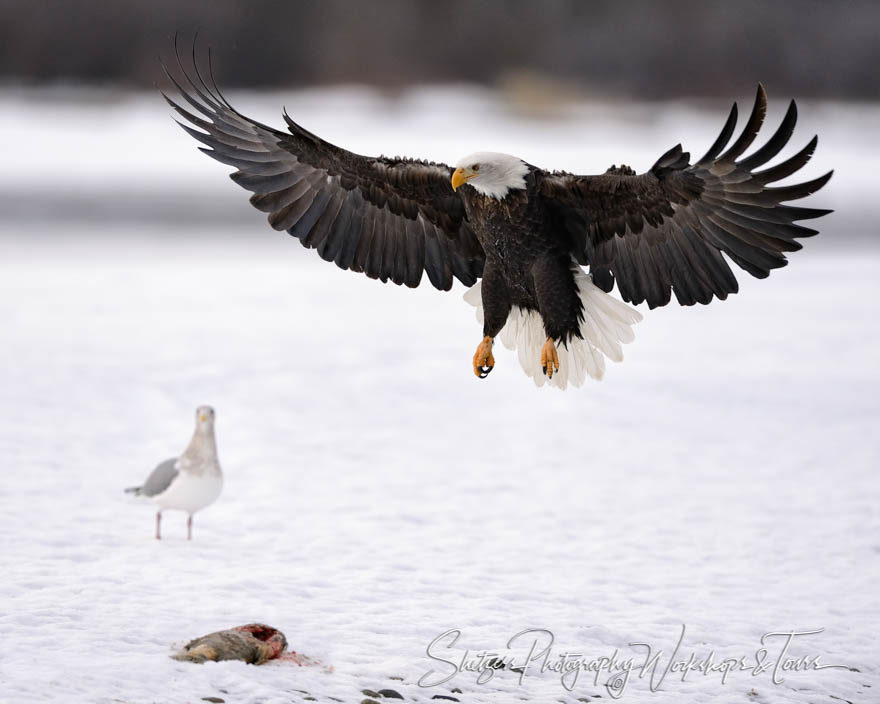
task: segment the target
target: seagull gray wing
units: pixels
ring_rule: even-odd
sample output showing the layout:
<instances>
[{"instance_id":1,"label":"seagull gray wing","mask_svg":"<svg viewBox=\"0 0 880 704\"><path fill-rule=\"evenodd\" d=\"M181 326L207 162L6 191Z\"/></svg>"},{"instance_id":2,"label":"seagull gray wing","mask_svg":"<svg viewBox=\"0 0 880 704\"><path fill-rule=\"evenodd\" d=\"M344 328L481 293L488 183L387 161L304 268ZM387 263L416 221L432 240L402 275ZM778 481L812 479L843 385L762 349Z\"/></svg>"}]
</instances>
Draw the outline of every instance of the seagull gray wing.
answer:
<instances>
[{"instance_id":1,"label":"seagull gray wing","mask_svg":"<svg viewBox=\"0 0 880 704\"><path fill-rule=\"evenodd\" d=\"M177 462L177 458L172 458L162 462L154 469L138 492L139 495L151 497L158 495L164 492L178 475L179 471L176 466Z\"/></svg>"}]
</instances>

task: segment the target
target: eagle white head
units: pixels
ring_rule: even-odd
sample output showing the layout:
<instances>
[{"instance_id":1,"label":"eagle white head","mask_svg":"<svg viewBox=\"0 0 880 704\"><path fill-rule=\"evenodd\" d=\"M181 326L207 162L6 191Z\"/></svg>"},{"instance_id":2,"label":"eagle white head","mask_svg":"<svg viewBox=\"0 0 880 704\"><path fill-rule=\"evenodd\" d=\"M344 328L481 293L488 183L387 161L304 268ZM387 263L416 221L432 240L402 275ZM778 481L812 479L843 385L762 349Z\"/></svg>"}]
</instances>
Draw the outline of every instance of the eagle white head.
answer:
<instances>
[{"instance_id":1,"label":"eagle white head","mask_svg":"<svg viewBox=\"0 0 880 704\"><path fill-rule=\"evenodd\" d=\"M454 190L466 183L472 186L478 193L498 199L504 198L510 190L517 190L526 188L525 178L529 170L528 165L520 159L511 155L493 152L476 152L459 160L452 177L452 186Z\"/></svg>"}]
</instances>

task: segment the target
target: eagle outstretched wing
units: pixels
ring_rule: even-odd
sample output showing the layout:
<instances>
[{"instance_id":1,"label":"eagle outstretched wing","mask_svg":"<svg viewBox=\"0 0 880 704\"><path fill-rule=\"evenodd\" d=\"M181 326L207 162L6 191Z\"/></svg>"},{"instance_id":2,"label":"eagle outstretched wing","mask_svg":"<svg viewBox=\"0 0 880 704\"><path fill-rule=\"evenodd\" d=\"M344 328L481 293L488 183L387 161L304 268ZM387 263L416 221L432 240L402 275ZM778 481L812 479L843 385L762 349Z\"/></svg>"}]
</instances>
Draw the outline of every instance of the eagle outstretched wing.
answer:
<instances>
[{"instance_id":1,"label":"eagle outstretched wing","mask_svg":"<svg viewBox=\"0 0 880 704\"><path fill-rule=\"evenodd\" d=\"M763 147L737 162L756 137L766 113L766 93L759 84L754 108L742 133L722 154L736 127L737 107L735 103L723 129L704 157L692 165L679 144L661 157L648 172L637 176L628 168L613 168L603 175L581 176L564 173L545 174L542 186L543 198L579 262L590 265L595 283L608 292L616 281L622 298L636 304L646 301L651 308L668 304L672 291L681 305L707 304L716 296L722 300L739 289L737 281L721 252L758 279L768 276L770 270L787 265L784 253L801 249L798 238L815 235L817 231L794 223L799 220L816 218L832 211L780 205L813 194L829 180L832 172L802 184L779 187L767 186L791 175L808 162L818 142L815 136L800 152L771 168L753 171L777 155L790 139L798 114L793 100L779 128Z\"/></svg>"},{"instance_id":2,"label":"eagle outstretched wing","mask_svg":"<svg viewBox=\"0 0 880 704\"><path fill-rule=\"evenodd\" d=\"M246 117L234 109L221 94L209 72L210 88L193 57L192 72L185 69L178 53L177 58L183 80L164 70L191 111L162 93L168 103L194 127L179 123L183 129L207 147L200 150L221 162L237 169L230 178L254 194L250 200L257 209L269 213L268 219L273 228L286 231L339 267L365 273L368 277L416 287L425 271L431 283L440 290L450 290L454 276L469 287L482 275L484 252L467 222L462 201L451 187L452 168L444 164L406 159L374 158L358 155L328 143L298 125L284 112L289 132L278 131Z\"/></svg>"}]
</instances>

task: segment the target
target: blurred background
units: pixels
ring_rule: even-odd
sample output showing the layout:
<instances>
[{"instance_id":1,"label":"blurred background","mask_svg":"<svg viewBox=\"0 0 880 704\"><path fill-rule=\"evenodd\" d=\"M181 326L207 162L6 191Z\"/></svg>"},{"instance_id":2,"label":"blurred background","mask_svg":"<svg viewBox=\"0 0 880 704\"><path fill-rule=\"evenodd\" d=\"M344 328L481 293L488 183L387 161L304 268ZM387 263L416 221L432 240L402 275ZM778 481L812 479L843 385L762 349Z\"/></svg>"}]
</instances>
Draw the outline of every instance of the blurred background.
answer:
<instances>
[{"instance_id":1,"label":"blurred background","mask_svg":"<svg viewBox=\"0 0 880 704\"><path fill-rule=\"evenodd\" d=\"M365 3L342 0L249 1L223 0L154 0L148 3L71 0L4 1L0 40L0 75L8 81L100 83L148 87L157 80L156 56L176 30L188 35L200 28L216 49L225 85L270 88L358 82L393 90L424 83L469 81L490 87L532 80L560 83L583 92L660 99L681 96L729 96L759 78L785 93L824 98L876 99L880 94L875 68L880 64L880 5L870 0L783 0L778 2L706 0L673 0L666 2L479 0L389 0Z\"/></svg>"},{"instance_id":2,"label":"blurred background","mask_svg":"<svg viewBox=\"0 0 880 704\"><path fill-rule=\"evenodd\" d=\"M66 221L182 222L223 225L259 222L215 166L199 158L185 136L177 132L155 88L167 87L159 57L172 61L173 36L178 32L186 54L197 31L201 60L212 46L219 84L234 95L242 111L277 125L282 104L320 136L362 153L402 154L450 162L475 149L507 151L546 167L590 173L623 161L642 171L677 141L695 153L708 147L735 98L747 109L757 82L763 81L771 97L769 122L778 119L791 96L800 100L802 119L792 147L819 133L818 169L838 169L821 205L836 208L833 243L847 240L873 247L869 231L876 212L871 184L860 176L867 161L877 161L880 46L880 5L870 0L747 2L676 0L665 3L557 0L542 2L483 0L351 2L332 0L291 2L207 0L108 3L98 0L0 0L0 113L7 169L0 179L0 228L7 230L12 223Z\"/></svg>"}]
</instances>

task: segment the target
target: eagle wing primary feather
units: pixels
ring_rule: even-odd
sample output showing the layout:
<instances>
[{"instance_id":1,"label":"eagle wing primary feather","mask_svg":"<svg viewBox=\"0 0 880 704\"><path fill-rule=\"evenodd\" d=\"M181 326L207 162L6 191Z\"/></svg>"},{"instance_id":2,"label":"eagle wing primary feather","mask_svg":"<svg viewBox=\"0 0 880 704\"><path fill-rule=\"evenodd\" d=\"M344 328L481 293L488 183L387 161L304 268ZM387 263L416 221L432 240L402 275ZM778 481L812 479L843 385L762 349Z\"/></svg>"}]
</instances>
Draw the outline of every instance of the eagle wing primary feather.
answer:
<instances>
[{"instance_id":1,"label":"eagle wing primary feather","mask_svg":"<svg viewBox=\"0 0 880 704\"><path fill-rule=\"evenodd\" d=\"M590 265L596 284L608 292L616 279L622 299L638 304L646 300L650 308L667 305L673 291L680 305L708 304L715 295L722 300L739 289L736 279L721 252L754 277L765 278L771 270L788 264L784 254L802 248L797 239L818 233L794 221L819 217L832 211L781 205L807 196L824 187L832 172L802 184L780 187L767 186L796 172L808 162L818 142L815 136L801 151L772 168L754 171L776 156L790 139L798 114L793 100L779 128L765 145L744 159L736 161L752 143L764 120L767 95L759 84L754 108L740 137L723 153L736 127L737 107L735 103L722 132L703 158L692 165L680 144L664 154L646 174L633 175L630 169L611 169L604 175L586 176L558 173L544 175L542 195L571 244L572 253L580 263Z\"/></svg>"},{"instance_id":2,"label":"eagle wing primary feather","mask_svg":"<svg viewBox=\"0 0 880 704\"><path fill-rule=\"evenodd\" d=\"M178 124L205 147L200 151L238 170L230 178L252 193L251 204L268 215L269 222L276 230L286 230L308 248L314 248L322 258L342 268L364 273L369 277L417 287L424 271L435 288L449 291L454 276L470 287L482 273L484 254L466 219L463 203L451 187L452 168L442 164L406 159L372 158L358 155L330 144L296 124L284 113L289 133L273 129L238 113L222 96L210 72L210 88L198 68L194 50L192 71L187 71L177 53L182 81L164 69L189 110L162 93L167 101L190 125Z\"/></svg>"}]
</instances>

